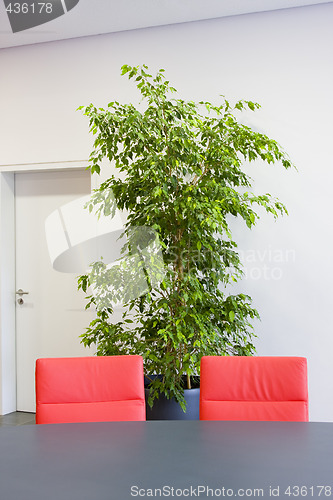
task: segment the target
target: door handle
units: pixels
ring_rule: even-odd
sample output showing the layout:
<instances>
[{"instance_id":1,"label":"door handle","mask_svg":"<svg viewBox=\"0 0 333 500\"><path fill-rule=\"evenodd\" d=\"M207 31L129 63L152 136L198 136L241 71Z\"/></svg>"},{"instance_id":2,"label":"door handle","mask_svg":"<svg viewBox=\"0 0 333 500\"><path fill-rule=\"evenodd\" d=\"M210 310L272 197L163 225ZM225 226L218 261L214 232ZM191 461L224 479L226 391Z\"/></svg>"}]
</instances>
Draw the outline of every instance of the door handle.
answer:
<instances>
[{"instance_id":1,"label":"door handle","mask_svg":"<svg viewBox=\"0 0 333 500\"><path fill-rule=\"evenodd\" d=\"M26 292L21 289L18 289L15 293L20 296L19 297L17 300L17 302L19 305L23 305L24 303L24 301L22 297L24 295L29 294L29 292Z\"/></svg>"}]
</instances>

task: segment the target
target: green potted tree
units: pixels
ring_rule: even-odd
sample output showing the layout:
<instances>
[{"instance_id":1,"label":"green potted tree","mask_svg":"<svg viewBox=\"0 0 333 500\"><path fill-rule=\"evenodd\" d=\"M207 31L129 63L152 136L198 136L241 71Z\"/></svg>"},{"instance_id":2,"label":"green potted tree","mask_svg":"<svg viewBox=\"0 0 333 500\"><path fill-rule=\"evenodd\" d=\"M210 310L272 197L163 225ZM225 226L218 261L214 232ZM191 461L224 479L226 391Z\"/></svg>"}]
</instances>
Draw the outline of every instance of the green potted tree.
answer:
<instances>
[{"instance_id":1,"label":"green potted tree","mask_svg":"<svg viewBox=\"0 0 333 500\"><path fill-rule=\"evenodd\" d=\"M150 377L149 405L162 398L174 400L185 410L184 389L190 389L198 373L202 355L253 355L255 351L252 320L259 317L257 310L252 307L250 297L244 294L233 295L226 292L226 286L242 278L242 267L236 244L233 240L229 224L230 216L241 217L249 229L254 226L259 216L254 207L262 207L275 217L288 212L285 206L268 194L258 195L251 193L251 179L242 168L244 161L262 160L268 163L281 162L286 169L292 164L277 142L239 122L235 115L245 109L256 110L260 106L255 102L240 100L233 107L224 97L218 105L203 101L198 103L172 97L176 91L165 78L163 68L155 76L149 75L147 66L135 67L124 65L121 72L135 81L142 96L140 107L111 101L105 110L91 105L81 108L90 121L90 130L95 136L94 148L90 157L90 170L99 174L103 158L107 158L121 175L113 174L94 192L88 205L89 210L112 217L117 208L126 212L124 256L139 256L127 271L122 266L110 269L102 260L93 264L90 273L78 277L78 287L89 296L87 306L97 305L96 317L81 336L81 341L85 346L96 345L98 355L141 354L144 359L146 376ZM145 273L147 258L143 253L153 240L154 245L148 256L150 268L155 272L145 274L147 286L143 293L132 291L139 271ZM120 297L125 302L122 321L112 322L113 302ZM89 293L90 284L98 293ZM146 228L138 233L134 228ZM126 282L127 286L125 293L122 285Z\"/></svg>"}]
</instances>

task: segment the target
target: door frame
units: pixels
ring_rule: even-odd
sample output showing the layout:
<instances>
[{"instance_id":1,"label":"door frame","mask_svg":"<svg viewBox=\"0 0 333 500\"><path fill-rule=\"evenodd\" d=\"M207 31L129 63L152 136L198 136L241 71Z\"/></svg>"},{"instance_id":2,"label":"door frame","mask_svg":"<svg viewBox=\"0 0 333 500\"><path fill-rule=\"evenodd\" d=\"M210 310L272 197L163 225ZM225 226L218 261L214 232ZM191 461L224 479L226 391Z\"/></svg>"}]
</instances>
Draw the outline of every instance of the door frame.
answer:
<instances>
[{"instance_id":1,"label":"door frame","mask_svg":"<svg viewBox=\"0 0 333 500\"><path fill-rule=\"evenodd\" d=\"M15 174L21 172L52 171L85 169L88 165L88 160L76 161L0 166L0 416L16 411L17 406L16 399L16 316L15 294ZM92 188L96 187L95 183L92 183Z\"/></svg>"}]
</instances>

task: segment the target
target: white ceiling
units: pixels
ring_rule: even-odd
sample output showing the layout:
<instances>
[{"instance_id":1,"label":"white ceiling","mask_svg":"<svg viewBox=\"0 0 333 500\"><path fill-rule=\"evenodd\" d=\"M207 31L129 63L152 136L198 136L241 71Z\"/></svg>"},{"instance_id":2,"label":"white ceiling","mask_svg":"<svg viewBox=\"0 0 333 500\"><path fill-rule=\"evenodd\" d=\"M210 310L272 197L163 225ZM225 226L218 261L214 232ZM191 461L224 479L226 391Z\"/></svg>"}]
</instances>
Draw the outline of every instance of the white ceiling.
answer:
<instances>
[{"instance_id":1,"label":"white ceiling","mask_svg":"<svg viewBox=\"0 0 333 500\"><path fill-rule=\"evenodd\" d=\"M321 0L82 0L71 10L56 19L38 27L15 33L12 33L3 0L0 0L0 48L10 47L101 34L157 26L250 13L327 3L332 3L333 1Z\"/></svg>"}]
</instances>

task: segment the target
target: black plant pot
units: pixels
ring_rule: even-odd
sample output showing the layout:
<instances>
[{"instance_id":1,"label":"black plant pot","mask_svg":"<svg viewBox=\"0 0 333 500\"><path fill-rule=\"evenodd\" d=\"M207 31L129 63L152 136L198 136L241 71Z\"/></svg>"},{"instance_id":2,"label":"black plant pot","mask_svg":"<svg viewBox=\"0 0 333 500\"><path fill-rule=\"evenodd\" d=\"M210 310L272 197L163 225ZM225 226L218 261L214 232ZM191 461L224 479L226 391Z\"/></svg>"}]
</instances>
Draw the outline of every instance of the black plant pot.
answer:
<instances>
[{"instance_id":1,"label":"black plant pot","mask_svg":"<svg viewBox=\"0 0 333 500\"><path fill-rule=\"evenodd\" d=\"M179 404L173 399L167 399L164 395L160 395L159 399L154 400L154 403L152 409L148 404L149 389L145 389L146 405L146 420L199 420L199 404L200 388L184 389L184 395L187 405L185 413Z\"/></svg>"}]
</instances>

